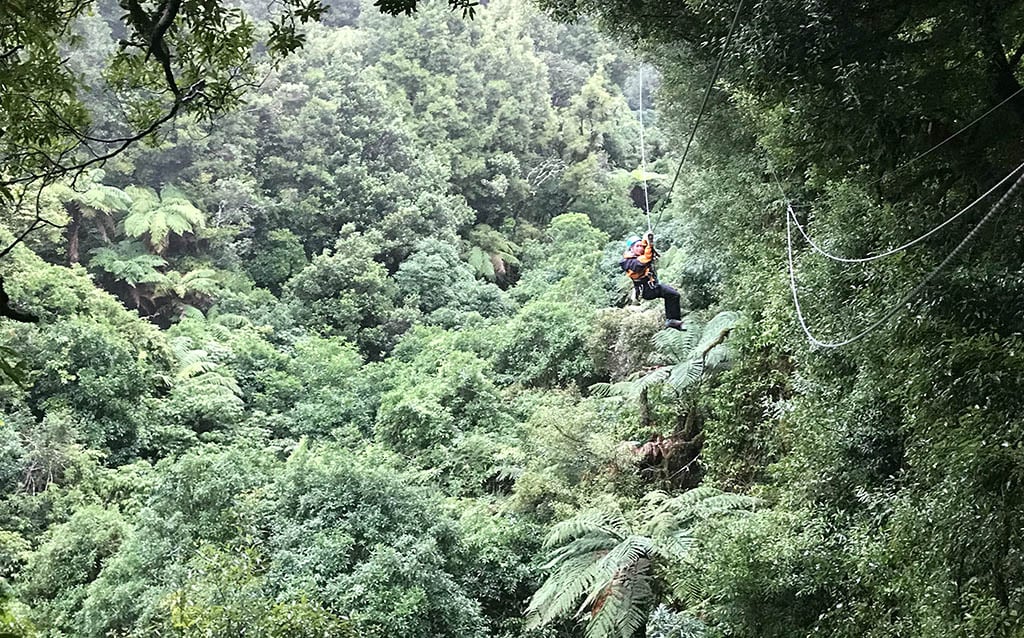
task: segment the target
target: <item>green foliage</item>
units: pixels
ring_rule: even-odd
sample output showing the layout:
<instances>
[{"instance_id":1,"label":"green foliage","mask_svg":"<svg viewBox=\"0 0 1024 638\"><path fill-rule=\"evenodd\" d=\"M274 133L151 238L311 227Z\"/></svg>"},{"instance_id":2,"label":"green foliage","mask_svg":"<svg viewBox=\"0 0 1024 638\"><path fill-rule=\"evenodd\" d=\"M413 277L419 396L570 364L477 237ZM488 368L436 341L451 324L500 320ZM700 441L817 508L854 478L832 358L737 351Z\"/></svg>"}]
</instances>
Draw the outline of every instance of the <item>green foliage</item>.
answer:
<instances>
[{"instance_id":1,"label":"green foliage","mask_svg":"<svg viewBox=\"0 0 1024 638\"><path fill-rule=\"evenodd\" d=\"M436 636L465 636L482 638L485 634L478 606L444 570L442 557L432 542L414 542L413 537L398 538L401 549L381 544L377 545L366 559L345 579L339 603L353 611L353 620L362 635L400 635L421 638Z\"/></svg>"},{"instance_id":2,"label":"green foliage","mask_svg":"<svg viewBox=\"0 0 1024 638\"><path fill-rule=\"evenodd\" d=\"M970 260L934 281L911 312L863 342L837 352L807 350L793 318L784 276L785 233L773 171L815 237L839 253L869 253L922 233L971 200L1014 164L1021 112L1015 98L947 145L895 173L894 169L1019 89L1019 7L888 3L862 11L836 1L745 10L690 156L670 197L664 192L692 123L735 3L562 2L554 13L588 11L662 67L639 104L635 64L583 26L554 25L528 7L494 0L468 23L441 3L422 6L418 20L382 18L369 4L339 3L339 28L313 28L304 51L249 91L248 108L204 127L183 116L155 148L109 161L106 175L84 173L77 193L47 188L38 201L50 227L7 255L2 272L12 306L39 315L39 325L3 324L4 361L26 384L0 383L0 578L0 628L58 636L228 635L525 636L522 602L534 595L536 634L569 635L577 618L595 635L715 636L1016 636L1022 603L1020 400L1021 248L1014 207L997 230L976 235ZM150 122L174 103L157 49L114 41L148 43L137 11L121 30L116 7L44 2L0 17L11 38L0 50L0 104L1 154L10 177L70 158L67 123L113 139L125 134L104 70L136 124ZM893 261L841 269L797 248L798 279L812 325L837 336L887 305L940 261L969 226L956 222ZM205 116L239 98L229 87L255 78L255 22L216 2L185 4L165 40L177 79L208 83L181 106ZM658 203L659 275L680 289L693 314L685 332L660 332L656 312L620 307L619 237L646 227L637 200L638 129L631 105L645 110L652 198ZM768 497L774 508L743 517L720 512L750 501L698 490L640 499L677 442L715 485ZM288 2L269 33L278 54L301 43L291 24L319 17L317 4ZM637 397L641 406L579 394L595 380ZM32 222L34 211L7 206L4 217L16 233ZM77 241L105 295L83 270L44 262L76 262ZM540 540L554 538L544 586ZM118 300L149 314L166 332L127 312ZM267 8L246 0L242 7L262 22ZM151 207L127 212L126 190ZM662 475L663 485L681 485L675 467Z\"/></svg>"},{"instance_id":3,"label":"green foliage","mask_svg":"<svg viewBox=\"0 0 1024 638\"><path fill-rule=\"evenodd\" d=\"M350 621L331 612L320 603L302 597L286 600L275 600L272 586L265 578L266 559L254 548L203 546L192 561L192 577L188 583L167 597L169 612L166 631L168 635L198 638L213 635L256 635L271 638L313 638L325 636L349 637L359 635Z\"/></svg>"},{"instance_id":4,"label":"green foliage","mask_svg":"<svg viewBox=\"0 0 1024 638\"><path fill-rule=\"evenodd\" d=\"M608 290L613 278L603 261L602 250L608 241L608 235L593 226L587 216L580 213L567 213L553 218L546 231L545 241L533 244L526 257L531 263L513 294L517 299L529 299L543 297L555 300L573 299L594 306L604 306L609 298Z\"/></svg>"},{"instance_id":5,"label":"green foliage","mask_svg":"<svg viewBox=\"0 0 1024 638\"><path fill-rule=\"evenodd\" d=\"M303 442L292 454L264 506L269 537L266 542L275 554L269 574L285 592L301 592L312 582L317 582L327 605L347 611L360 635L458 636L482 634L478 606L447 572L445 555L451 548L453 531L424 491L412 485L412 477L395 468L395 460L383 454L354 454L331 448L311 450Z\"/></svg>"},{"instance_id":6,"label":"green foliage","mask_svg":"<svg viewBox=\"0 0 1024 638\"><path fill-rule=\"evenodd\" d=\"M701 621L686 613L675 612L663 604L651 612L646 629L647 635L653 638L703 638L708 635L707 626Z\"/></svg>"},{"instance_id":7,"label":"green foliage","mask_svg":"<svg viewBox=\"0 0 1024 638\"><path fill-rule=\"evenodd\" d=\"M565 154L571 161L579 161L592 155L602 155L612 166L631 167L637 164L634 153L638 152L639 126L619 88L613 83L603 65L584 84L580 93L572 98L563 116L565 120L562 126Z\"/></svg>"},{"instance_id":8,"label":"green foliage","mask_svg":"<svg viewBox=\"0 0 1024 638\"><path fill-rule=\"evenodd\" d=\"M746 229L743 211L762 210L761 193L732 197L756 162L739 152L718 173L684 174L659 235L676 248L660 261L666 281L698 284L689 296L741 308L750 316L735 374L711 376L727 325L650 340L659 327L652 313L616 308L618 237L644 225L636 204L637 120L629 101L657 123L650 96L639 105L634 63L588 25L554 25L530 6L494 0L467 22L440 3L422 5L417 19L383 17L367 2L334 2L338 17L301 35L294 27L320 18L320 3L292 0L270 9L256 2L160 3L149 0L118 7L104 1L67 31L37 14L23 36L40 28L57 44L0 60L0 82L65 51L75 74L56 73L24 90L76 127L92 116L93 138L125 134L119 105L139 128L180 106L176 123L148 147L111 158L104 171L85 172L77 192L48 187L39 201L53 227L10 251L1 272L13 306L39 315L39 325L3 324L4 360L25 370L25 387L0 383L0 576L15 585L0 589L0 630L54 636L483 636L569 635L581 599L592 635L624 635L645 625L653 636L731 631L753 596L730 565L744 564L735 519L717 513L740 504L704 491L648 497L650 473L637 433L659 424L704 418L723 485L821 474L799 494L847 507L847 492L868 484L863 501L882 501L877 486L894 465L883 421L866 424L848 441L823 435L801 448L815 422L780 396L767 426L758 406L776 390L749 382L764 343L784 353L781 313L749 266L739 284L728 277L753 254L765 273L775 266L759 247L766 228ZM674 369L685 393L701 386L700 408L683 415L671 392L653 392L638 425L634 407L580 394L595 381L619 382L649 363ZM63 159L69 131L15 126L6 105L29 108L21 95L0 97L2 136ZM982 538L970 551L1011 569L1017 559L966 514L956 520ZM866 543L842 563L853 575L828 574L850 591L883 545ZM760 453L760 427L778 437L751 474L728 453L731 442ZM650 177L669 173L662 133L649 126ZM920 569L898 583L933 577L952 560L905 552ZM828 213L834 217L868 199L836 186ZM591 534L571 530L595 505L614 521ZM178 11L160 46L145 23L164 9ZM908 618L924 618L932 607L914 604L903 584L898 606ZM962 510L1003 524L994 497ZM268 79L248 87L247 108L211 121L212 114L238 102L257 71ZM521 608L532 595L547 625L529 629ZM847 415L880 396L868 386L842 406ZM594 579L574 580L562 567L589 561ZM8 210L15 233L34 221L32 210ZM981 558L960 573L982 593ZM796 527L775 526L762 537L781 546ZM12 176L33 164L0 148ZM810 539L802 546L824 558L835 545ZM704 520L719 544L694 545ZM250 51L259 34L277 65ZM543 537L559 537L545 573ZM938 496L921 507L950 518ZM821 620L836 628L849 617L830 611ZM786 567L806 571L818 562L791 560ZM990 616L970 627L992 629ZM736 303L746 293L759 307Z\"/></svg>"},{"instance_id":9,"label":"green foliage","mask_svg":"<svg viewBox=\"0 0 1024 638\"><path fill-rule=\"evenodd\" d=\"M132 204L128 214L123 221L124 233L133 239L143 237L155 253L161 254L166 251L171 237L197 233L205 226L206 218L202 211L195 207L183 192L171 185L162 187L159 193L149 188L130 187L125 191L131 198Z\"/></svg>"},{"instance_id":10,"label":"green foliage","mask_svg":"<svg viewBox=\"0 0 1024 638\"><path fill-rule=\"evenodd\" d=\"M53 528L46 534L38 550L34 552L24 570L18 593L31 605L33 619L38 626L55 632L74 633L79 629L81 606L86 597L88 584L98 576L104 565L117 551L129 529L121 515L116 511L93 506L79 509L69 521Z\"/></svg>"},{"instance_id":11,"label":"green foliage","mask_svg":"<svg viewBox=\"0 0 1024 638\"><path fill-rule=\"evenodd\" d=\"M642 208L637 208L626 195L631 189L630 176L623 171L610 172L598 154L589 154L583 159L569 166L561 176L560 188L571 198L573 210L584 211L594 226L615 237L631 234L646 223Z\"/></svg>"},{"instance_id":12,"label":"green foliage","mask_svg":"<svg viewBox=\"0 0 1024 638\"><path fill-rule=\"evenodd\" d=\"M295 352L286 369L287 373L302 389L292 407L290 413L294 424L291 435L323 435L344 430L360 436L368 433L375 405L381 389L375 386L375 379L362 367L363 359L352 345L338 338L326 339L308 337L295 344Z\"/></svg>"},{"instance_id":13,"label":"green foliage","mask_svg":"<svg viewBox=\"0 0 1024 638\"><path fill-rule=\"evenodd\" d=\"M643 367L654 350L652 337L665 327L661 312L644 311L634 305L625 308L609 308L598 311L590 346L591 356L594 362L595 371L609 375L613 382L622 381Z\"/></svg>"},{"instance_id":14,"label":"green foliage","mask_svg":"<svg viewBox=\"0 0 1024 638\"><path fill-rule=\"evenodd\" d=\"M32 386L26 399L35 409L46 412L66 412L73 428L89 446L117 454L120 459L130 453L144 421L140 418L136 406L154 390L155 380L154 360L149 359L132 336L108 324L94 322L78 315L49 324L46 330L26 335L23 345L23 355L33 371Z\"/></svg>"},{"instance_id":15,"label":"green foliage","mask_svg":"<svg viewBox=\"0 0 1024 638\"><path fill-rule=\"evenodd\" d=\"M472 353L453 351L434 363L418 362L404 368L403 380L382 394L374 430L377 439L389 448L416 459L419 465L436 473L438 480L455 494L479 494L498 472L497 465L507 443L505 437L511 424L509 410L493 381L490 366Z\"/></svg>"},{"instance_id":16,"label":"green foliage","mask_svg":"<svg viewBox=\"0 0 1024 638\"><path fill-rule=\"evenodd\" d=\"M465 591L472 593L486 622L485 636L517 636L523 633L522 603L538 586L539 575L534 559L540 549L542 527L520 516L495 509L502 501L494 499L478 499L474 501L463 500L456 505L461 542L456 555L455 574Z\"/></svg>"},{"instance_id":17,"label":"green foliage","mask_svg":"<svg viewBox=\"0 0 1024 638\"><path fill-rule=\"evenodd\" d=\"M687 574L669 572L661 577L656 571L688 559L696 544L691 527L699 521L752 507L756 502L748 497L721 493L709 488L701 488L673 498L657 491L644 497L643 508L634 514L636 523L630 523L621 512L599 510L585 511L554 526L544 542L551 551L545 568L553 572L533 597L527 610L531 626L538 627L577 608L576 616L589 611L586 634L594 638L631 637L643 626L655 599L656 580L666 578L664 585L675 597L691 588Z\"/></svg>"},{"instance_id":18,"label":"green foliage","mask_svg":"<svg viewBox=\"0 0 1024 638\"><path fill-rule=\"evenodd\" d=\"M256 252L253 260L245 268L256 284L278 292L280 287L291 277L303 269L308 263L299 237L287 229L277 229L270 232L267 239Z\"/></svg>"},{"instance_id":19,"label":"green foliage","mask_svg":"<svg viewBox=\"0 0 1024 638\"><path fill-rule=\"evenodd\" d=\"M530 386L551 386L572 383L584 384L591 379L594 373L587 349L592 316L582 308L552 301L537 301L526 305L512 318L498 354L497 368L512 379Z\"/></svg>"},{"instance_id":20,"label":"green foliage","mask_svg":"<svg viewBox=\"0 0 1024 638\"><path fill-rule=\"evenodd\" d=\"M472 279L473 273L466 263L460 260L457 248L450 243L428 239L418 244L415 251L400 266L395 276L401 296L409 302L417 305L422 312L429 313L440 308L453 305L456 299L456 290L466 285L466 281Z\"/></svg>"},{"instance_id":21,"label":"green foliage","mask_svg":"<svg viewBox=\"0 0 1024 638\"><path fill-rule=\"evenodd\" d=\"M367 357L378 358L387 346L386 336L381 327L393 307L393 284L382 265L372 259L379 244L374 236L353 232L338 240L333 251L327 251L313 258L312 263L287 282L282 299L291 306L292 313L301 324L328 335L337 335L356 342Z\"/></svg>"}]
</instances>

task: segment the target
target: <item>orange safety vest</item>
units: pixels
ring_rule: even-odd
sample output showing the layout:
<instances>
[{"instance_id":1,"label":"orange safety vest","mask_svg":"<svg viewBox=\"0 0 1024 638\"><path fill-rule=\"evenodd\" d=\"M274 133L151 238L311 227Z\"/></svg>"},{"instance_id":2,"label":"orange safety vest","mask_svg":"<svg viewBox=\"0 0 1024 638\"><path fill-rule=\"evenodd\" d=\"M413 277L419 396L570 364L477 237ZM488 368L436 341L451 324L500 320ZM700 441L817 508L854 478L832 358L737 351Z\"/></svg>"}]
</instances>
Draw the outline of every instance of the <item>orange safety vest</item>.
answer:
<instances>
[{"instance_id":1,"label":"orange safety vest","mask_svg":"<svg viewBox=\"0 0 1024 638\"><path fill-rule=\"evenodd\" d=\"M623 258L620 265L630 279L636 284L641 284L646 283L654 279L654 275L652 264L654 253L653 246L645 242L645 251L640 255L635 255L630 248L623 253ZM639 269L628 267L626 263L633 260L643 267Z\"/></svg>"}]
</instances>

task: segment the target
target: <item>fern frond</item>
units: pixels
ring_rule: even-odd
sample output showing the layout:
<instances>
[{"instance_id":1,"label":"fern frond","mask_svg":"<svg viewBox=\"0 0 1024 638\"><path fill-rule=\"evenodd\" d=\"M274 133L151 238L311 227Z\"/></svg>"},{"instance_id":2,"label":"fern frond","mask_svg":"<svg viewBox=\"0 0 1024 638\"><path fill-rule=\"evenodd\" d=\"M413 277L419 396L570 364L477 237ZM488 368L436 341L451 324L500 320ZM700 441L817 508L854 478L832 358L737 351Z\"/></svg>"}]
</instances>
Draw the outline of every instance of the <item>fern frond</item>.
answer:
<instances>
[{"instance_id":1,"label":"fern frond","mask_svg":"<svg viewBox=\"0 0 1024 638\"><path fill-rule=\"evenodd\" d=\"M581 556L564 562L549 577L533 596L527 610L527 626L536 628L544 625L561 616L565 616L576 607L576 601L593 588L596 581L602 574L601 563L592 556Z\"/></svg>"},{"instance_id":2,"label":"fern frond","mask_svg":"<svg viewBox=\"0 0 1024 638\"><path fill-rule=\"evenodd\" d=\"M733 513L745 512L753 509L760 505L760 500L749 496L724 492L708 487L698 487L673 499L670 503L666 504L675 514L680 528L688 527L695 522Z\"/></svg>"},{"instance_id":3,"label":"fern frond","mask_svg":"<svg viewBox=\"0 0 1024 638\"><path fill-rule=\"evenodd\" d=\"M697 539L687 530L677 530L670 533L663 533L659 535L659 543L660 549L663 555L679 560L690 555L693 550L697 547L698 543Z\"/></svg>"},{"instance_id":4,"label":"fern frond","mask_svg":"<svg viewBox=\"0 0 1024 638\"><path fill-rule=\"evenodd\" d=\"M694 384L701 378L705 367L703 361L699 359L689 359L691 360L682 361L671 367L671 373L665 382L676 391L680 391Z\"/></svg>"},{"instance_id":5,"label":"fern frond","mask_svg":"<svg viewBox=\"0 0 1024 638\"><path fill-rule=\"evenodd\" d=\"M123 281L134 287L141 283L156 283L162 280L164 276L155 269L165 266L167 262L159 256L148 253L140 243L131 241L122 241L115 245L97 248L90 251L91 256L88 265L92 268L97 268L108 273L116 279Z\"/></svg>"},{"instance_id":6,"label":"fern frond","mask_svg":"<svg viewBox=\"0 0 1024 638\"><path fill-rule=\"evenodd\" d=\"M645 607L652 597L650 563L644 558L617 574L596 599L585 634L589 638L631 638L646 621Z\"/></svg>"},{"instance_id":7,"label":"fern frond","mask_svg":"<svg viewBox=\"0 0 1024 638\"><path fill-rule=\"evenodd\" d=\"M75 193L72 198L87 209L107 214L129 210L132 204L132 198L125 192L118 188L104 185L100 183L94 183L83 193Z\"/></svg>"},{"instance_id":8,"label":"fern frond","mask_svg":"<svg viewBox=\"0 0 1024 638\"><path fill-rule=\"evenodd\" d=\"M205 318L201 310L191 305L184 305L181 312L181 319L203 320ZM222 335L213 335L218 339L222 341L228 340Z\"/></svg>"},{"instance_id":9,"label":"fern frond","mask_svg":"<svg viewBox=\"0 0 1024 638\"><path fill-rule=\"evenodd\" d=\"M589 388L592 396L598 398L608 398L614 394L612 384L604 382L593 383Z\"/></svg>"},{"instance_id":10,"label":"fern frond","mask_svg":"<svg viewBox=\"0 0 1024 638\"><path fill-rule=\"evenodd\" d=\"M220 365L215 369L201 374L193 378L194 382L202 385L207 388L214 388L224 390L237 397L241 397L243 393L242 390L233 376L219 372Z\"/></svg>"},{"instance_id":11,"label":"fern frond","mask_svg":"<svg viewBox=\"0 0 1024 638\"><path fill-rule=\"evenodd\" d=\"M555 556L559 556L565 558L572 556L580 556L590 554L599 554L603 556L613 549L618 544L618 539L609 535L588 535L576 539L564 546L552 552L548 565L553 565L557 564Z\"/></svg>"},{"instance_id":12,"label":"fern frond","mask_svg":"<svg viewBox=\"0 0 1024 638\"><path fill-rule=\"evenodd\" d=\"M641 376L613 384L611 388L612 393L634 399L638 398L643 391L649 388L664 382L671 376L672 366L662 366L652 370Z\"/></svg>"},{"instance_id":13,"label":"fern frond","mask_svg":"<svg viewBox=\"0 0 1024 638\"><path fill-rule=\"evenodd\" d=\"M652 341L658 351L678 359L688 358L698 341L698 333L695 323L691 317L686 317L684 321L683 330L663 330L654 334Z\"/></svg>"},{"instance_id":14,"label":"fern frond","mask_svg":"<svg viewBox=\"0 0 1024 638\"><path fill-rule=\"evenodd\" d=\"M727 343L721 343L711 348L707 353L705 360L705 367L709 370L715 370L723 367L733 360L733 352Z\"/></svg>"},{"instance_id":15,"label":"fern frond","mask_svg":"<svg viewBox=\"0 0 1024 638\"><path fill-rule=\"evenodd\" d=\"M695 601L700 600L703 596L703 590L697 576L696 578L697 571L689 566L684 566L680 569L677 569L672 572L672 577L669 581L669 588L675 598L680 601Z\"/></svg>"},{"instance_id":16,"label":"fern frond","mask_svg":"<svg viewBox=\"0 0 1024 638\"><path fill-rule=\"evenodd\" d=\"M467 258L468 263L473 267L477 275L484 277L489 280L493 280L495 276L494 268L489 255L479 247L475 246L471 248Z\"/></svg>"},{"instance_id":17,"label":"fern frond","mask_svg":"<svg viewBox=\"0 0 1024 638\"><path fill-rule=\"evenodd\" d=\"M552 547L565 544L570 541L588 534L592 534L600 536L608 536L618 539L624 538L628 531L628 526L620 514L596 510L589 510L556 524L548 534L544 542L545 547Z\"/></svg>"},{"instance_id":18,"label":"fern frond","mask_svg":"<svg viewBox=\"0 0 1024 638\"><path fill-rule=\"evenodd\" d=\"M132 202L131 211L142 211L157 205L160 201L156 191L148 187L128 186L123 191L131 198Z\"/></svg>"},{"instance_id":19,"label":"fern frond","mask_svg":"<svg viewBox=\"0 0 1024 638\"><path fill-rule=\"evenodd\" d=\"M636 573L636 567L640 562L649 563L649 556L657 552L651 539L643 536L631 535L620 542L613 549L602 556L598 562L598 567L595 573L596 581L588 596L579 607L581 611L591 606L603 592L613 585L615 580L621 578L623 574L631 574Z\"/></svg>"},{"instance_id":20,"label":"fern frond","mask_svg":"<svg viewBox=\"0 0 1024 638\"><path fill-rule=\"evenodd\" d=\"M702 332L700 340L696 345L696 352L703 353L709 349L716 341L720 341L724 335L732 330L739 324L741 317L740 313L733 311L724 311L719 313L706 324Z\"/></svg>"}]
</instances>

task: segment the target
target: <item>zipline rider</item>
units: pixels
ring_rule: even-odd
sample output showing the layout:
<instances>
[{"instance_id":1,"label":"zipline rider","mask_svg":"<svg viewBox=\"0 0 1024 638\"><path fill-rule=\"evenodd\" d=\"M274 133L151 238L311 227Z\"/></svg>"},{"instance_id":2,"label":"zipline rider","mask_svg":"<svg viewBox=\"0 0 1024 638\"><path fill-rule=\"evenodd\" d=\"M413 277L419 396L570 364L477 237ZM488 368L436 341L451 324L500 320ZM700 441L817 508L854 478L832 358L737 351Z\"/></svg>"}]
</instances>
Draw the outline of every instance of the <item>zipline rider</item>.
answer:
<instances>
[{"instance_id":1,"label":"zipline rider","mask_svg":"<svg viewBox=\"0 0 1024 638\"><path fill-rule=\"evenodd\" d=\"M649 232L646 239L636 236L630 237L627 241L627 248L619 264L622 269L632 280L637 297L647 300L663 297L665 303L666 327L681 330L680 295L676 289L658 282L653 263L656 253L654 249L654 235Z\"/></svg>"}]
</instances>

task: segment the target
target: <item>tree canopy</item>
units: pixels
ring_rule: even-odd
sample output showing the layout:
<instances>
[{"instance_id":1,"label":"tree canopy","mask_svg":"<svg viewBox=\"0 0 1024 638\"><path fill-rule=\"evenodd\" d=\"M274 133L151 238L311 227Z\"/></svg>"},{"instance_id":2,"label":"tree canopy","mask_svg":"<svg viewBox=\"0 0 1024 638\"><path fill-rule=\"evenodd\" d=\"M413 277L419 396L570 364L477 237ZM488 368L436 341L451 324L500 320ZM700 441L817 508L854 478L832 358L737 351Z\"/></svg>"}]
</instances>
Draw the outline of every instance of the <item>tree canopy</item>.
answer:
<instances>
[{"instance_id":1,"label":"tree canopy","mask_svg":"<svg viewBox=\"0 0 1024 638\"><path fill-rule=\"evenodd\" d=\"M1012 638L1024 632L1021 352L1024 287L1019 178L1024 14L1018 3L822 2L489 1L249 0L11 0L0 11L0 635L20 638L222 636L454 638L974 637ZM660 300L642 301L619 267L626 237L649 229L656 235L658 277L681 291L682 331L666 329ZM839 349L810 342L844 341L881 317L886 320Z\"/></svg>"}]
</instances>

